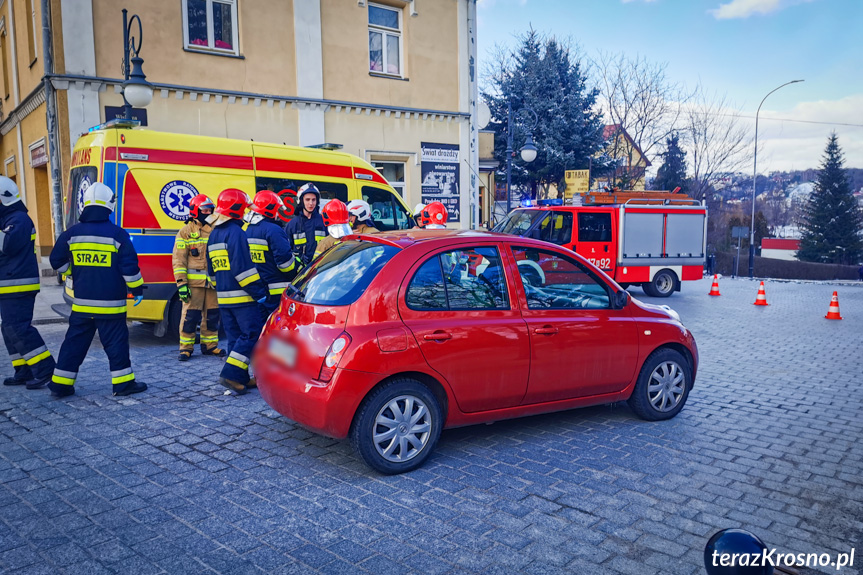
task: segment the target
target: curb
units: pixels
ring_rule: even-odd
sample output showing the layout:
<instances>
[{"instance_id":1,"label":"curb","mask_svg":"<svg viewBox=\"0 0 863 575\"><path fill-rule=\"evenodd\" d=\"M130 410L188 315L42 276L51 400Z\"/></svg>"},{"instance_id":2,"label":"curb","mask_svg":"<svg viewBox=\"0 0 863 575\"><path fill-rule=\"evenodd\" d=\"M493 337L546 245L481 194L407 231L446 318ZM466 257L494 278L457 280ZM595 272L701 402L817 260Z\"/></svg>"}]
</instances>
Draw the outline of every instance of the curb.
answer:
<instances>
[{"instance_id":1,"label":"curb","mask_svg":"<svg viewBox=\"0 0 863 575\"><path fill-rule=\"evenodd\" d=\"M67 323L67 318L61 317L59 316L55 318L35 318L31 321L31 325L41 325L56 324Z\"/></svg>"}]
</instances>

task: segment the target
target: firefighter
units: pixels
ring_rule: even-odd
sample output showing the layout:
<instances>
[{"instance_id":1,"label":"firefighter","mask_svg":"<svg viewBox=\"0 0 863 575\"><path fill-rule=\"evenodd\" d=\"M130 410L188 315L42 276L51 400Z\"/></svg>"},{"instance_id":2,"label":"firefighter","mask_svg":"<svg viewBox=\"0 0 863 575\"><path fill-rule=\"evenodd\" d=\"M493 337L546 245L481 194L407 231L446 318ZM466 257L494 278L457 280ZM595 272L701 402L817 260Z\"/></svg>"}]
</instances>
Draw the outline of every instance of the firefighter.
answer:
<instances>
[{"instance_id":1,"label":"firefighter","mask_svg":"<svg viewBox=\"0 0 863 575\"><path fill-rule=\"evenodd\" d=\"M368 203L363 200L352 200L346 205L349 213L349 222L354 234L376 234L380 232L373 224L371 209Z\"/></svg>"},{"instance_id":2,"label":"firefighter","mask_svg":"<svg viewBox=\"0 0 863 575\"><path fill-rule=\"evenodd\" d=\"M323 208L321 213L323 222L327 227L327 236L317 243L315 257L323 253L336 244L339 243L341 238L352 233L349 223L349 213L345 204L339 200L334 199L328 201Z\"/></svg>"},{"instance_id":3,"label":"firefighter","mask_svg":"<svg viewBox=\"0 0 863 575\"><path fill-rule=\"evenodd\" d=\"M265 309L265 315L268 316L278 307L282 293L296 274L294 257L290 244L283 229L276 221L280 208L284 206L280 197L272 191L262 190L257 193L250 208L246 232L252 259L263 281L267 286L269 294L267 300L263 305Z\"/></svg>"},{"instance_id":4,"label":"firefighter","mask_svg":"<svg viewBox=\"0 0 863 575\"><path fill-rule=\"evenodd\" d=\"M180 332L179 361L188 361L193 353L197 328L200 323L200 348L202 354L224 357L227 353L218 347L218 337L220 318L215 290L209 284L207 277L205 251L211 228L206 222L215 207L211 199L200 193L189 201L190 217L177 234L172 257L173 273L178 286L179 297L182 302L182 314L180 324Z\"/></svg>"},{"instance_id":5,"label":"firefighter","mask_svg":"<svg viewBox=\"0 0 863 575\"><path fill-rule=\"evenodd\" d=\"M420 215L422 211L425 206L426 205L422 203L418 203L414 208L412 213L412 217L414 222L412 229L422 229L422 226L420 224Z\"/></svg>"},{"instance_id":6,"label":"firefighter","mask_svg":"<svg viewBox=\"0 0 863 575\"><path fill-rule=\"evenodd\" d=\"M269 293L252 260L248 240L242 228L242 219L248 203L248 196L242 191L235 189L226 189L219 194L214 214L207 221L213 225L207 244L207 261L208 275L216 286L218 303L222 322L228 342L228 355L220 375L219 384L239 395L245 394L254 383L250 385L249 366L251 354L263 325L264 320L259 304L264 305Z\"/></svg>"},{"instance_id":7,"label":"firefighter","mask_svg":"<svg viewBox=\"0 0 863 575\"><path fill-rule=\"evenodd\" d=\"M116 195L107 185L96 182L83 193L83 208L78 223L67 230L58 239L49 257L51 267L63 274L70 274L75 288L69 325L49 387L53 395L60 397L72 395L79 368L87 353L96 330L108 358L114 396L124 396L145 391L148 385L136 380L131 365L129 350L129 335L126 322L127 292L132 293L136 307L143 298L143 280L139 269L137 255L127 232L108 220L115 207Z\"/></svg>"},{"instance_id":8,"label":"firefighter","mask_svg":"<svg viewBox=\"0 0 863 575\"><path fill-rule=\"evenodd\" d=\"M419 215L418 225L424 229L446 229L446 225L448 217L448 213L444 204L440 202L434 201L423 207Z\"/></svg>"},{"instance_id":9,"label":"firefighter","mask_svg":"<svg viewBox=\"0 0 863 575\"><path fill-rule=\"evenodd\" d=\"M326 237L327 233L320 212L320 192L314 184L308 182L298 190L297 199L297 213L286 226L286 232L292 244L293 253L302 267L310 264L315 254L317 242Z\"/></svg>"},{"instance_id":10,"label":"firefighter","mask_svg":"<svg viewBox=\"0 0 863 575\"><path fill-rule=\"evenodd\" d=\"M27 389L40 389L49 382L55 366L55 362L38 331L31 323L33 316L36 295L40 289L39 271L35 249L35 228L22 201L16 184L9 178L0 176L0 330L14 369L14 375L4 380L4 385L25 385Z\"/></svg>"}]
</instances>

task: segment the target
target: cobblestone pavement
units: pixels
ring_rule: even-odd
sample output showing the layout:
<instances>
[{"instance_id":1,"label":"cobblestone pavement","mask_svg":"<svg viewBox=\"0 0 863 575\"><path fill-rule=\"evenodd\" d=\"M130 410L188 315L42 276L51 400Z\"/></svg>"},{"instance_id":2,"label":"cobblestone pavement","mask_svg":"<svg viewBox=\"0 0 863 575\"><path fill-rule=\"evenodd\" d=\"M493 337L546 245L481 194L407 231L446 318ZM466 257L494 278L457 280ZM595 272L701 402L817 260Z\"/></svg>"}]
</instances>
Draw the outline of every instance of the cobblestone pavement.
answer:
<instances>
[{"instance_id":1,"label":"cobblestone pavement","mask_svg":"<svg viewBox=\"0 0 863 575\"><path fill-rule=\"evenodd\" d=\"M709 279L689 284L667 301L651 300L632 287L635 296L675 307L698 339L702 363L690 401L677 419L653 424L636 419L624 403L444 432L436 452L423 468L403 476L382 477L364 467L347 442L328 440L304 430L269 409L256 392L243 397L224 396L214 382L221 361L196 355L186 365L176 362L175 346L138 324L132 328L133 368L151 390L128 398L111 398L106 359L97 343L83 366L75 397L57 401L45 390L0 387L0 571L8 573L138 574L159 573L554 573L603 574L703 573L702 553L707 538L719 528L740 527L751 530L780 552L842 553L860 545L863 533L862 288L839 287L843 322L824 319L834 285L767 282L768 308L753 307L758 283L723 278L720 298L708 298ZM65 330L64 324L39 327L55 354ZM0 354L3 376L11 370L4 350ZM863 548L856 549L854 570L859 568Z\"/></svg>"}]
</instances>

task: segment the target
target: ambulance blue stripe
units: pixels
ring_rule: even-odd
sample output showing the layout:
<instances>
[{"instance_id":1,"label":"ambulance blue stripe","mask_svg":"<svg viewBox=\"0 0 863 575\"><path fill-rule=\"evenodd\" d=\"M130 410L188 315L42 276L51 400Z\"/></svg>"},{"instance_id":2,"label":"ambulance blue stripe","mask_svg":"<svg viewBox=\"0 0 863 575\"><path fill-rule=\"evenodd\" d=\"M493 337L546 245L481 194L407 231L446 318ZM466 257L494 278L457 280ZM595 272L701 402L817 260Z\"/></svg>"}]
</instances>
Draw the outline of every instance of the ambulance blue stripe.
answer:
<instances>
[{"instance_id":1,"label":"ambulance blue stripe","mask_svg":"<svg viewBox=\"0 0 863 575\"><path fill-rule=\"evenodd\" d=\"M130 230L130 236L134 247L137 253L144 254L166 254L170 255L173 251L176 230L171 234L136 234Z\"/></svg>"},{"instance_id":2,"label":"ambulance blue stripe","mask_svg":"<svg viewBox=\"0 0 863 575\"><path fill-rule=\"evenodd\" d=\"M121 190L117 190L116 174L117 176L116 163L114 162L105 162L103 168L102 181L113 190L117 191L117 199L122 200ZM118 214L122 213L121 210L121 205L118 201L112 214L110 220L119 226L119 218Z\"/></svg>"}]
</instances>

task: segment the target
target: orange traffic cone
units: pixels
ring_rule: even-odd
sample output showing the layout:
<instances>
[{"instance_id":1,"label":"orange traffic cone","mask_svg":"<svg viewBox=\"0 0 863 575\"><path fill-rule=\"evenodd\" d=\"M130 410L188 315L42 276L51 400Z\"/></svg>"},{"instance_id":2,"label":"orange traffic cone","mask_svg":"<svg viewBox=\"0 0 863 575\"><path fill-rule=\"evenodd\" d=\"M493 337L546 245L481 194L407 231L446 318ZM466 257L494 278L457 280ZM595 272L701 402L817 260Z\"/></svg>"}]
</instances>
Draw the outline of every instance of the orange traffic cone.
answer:
<instances>
[{"instance_id":1,"label":"orange traffic cone","mask_svg":"<svg viewBox=\"0 0 863 575\"><path fill-rule=\"evenodd\" d=\"M719 289L717 275L715 274L714 276L712 285L710 291L707 295L714 296L719 296L721 295Z\"/></svg>"},{"instance_id":2,"label":"orange traffic cone","mask_svg":"<svg viewBox=\"0 0 863 575\"><path fill-rule=\"evenodd\" d=\"M838 300L838 296L837 291L834 291L831 300L828 311L828 313L825 317L826 319L835 320L839 320L843 319L840 315Z\"/></svg>"},{"instance_id":3,"label":"orange traffic cone","mask_svg":"<svg viewBox=\"0 0 863 575\"><path fill-rule=\"evenodd\" d=\"M765 289L763 280L760 285L754 305L765 306L769 305L767 302Z\"/></svg>"}]
</instances>

